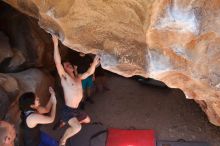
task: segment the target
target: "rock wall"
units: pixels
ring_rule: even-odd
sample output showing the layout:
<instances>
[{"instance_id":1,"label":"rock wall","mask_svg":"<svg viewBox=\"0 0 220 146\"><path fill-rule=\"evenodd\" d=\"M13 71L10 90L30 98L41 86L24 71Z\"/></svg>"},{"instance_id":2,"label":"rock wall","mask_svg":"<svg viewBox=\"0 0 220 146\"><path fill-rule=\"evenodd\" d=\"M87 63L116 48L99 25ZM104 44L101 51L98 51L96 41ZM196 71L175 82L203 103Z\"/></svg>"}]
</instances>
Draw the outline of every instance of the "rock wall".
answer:
<instances>
[{"instance_id":1,"label":"rock wall","mask_svg":"<svg viewBox=\"0 0 220 146\"><path fill-rule=\"evenodd\" d=\"M46 66L50 71L54 64L53 59L53 48L51 40L49 34L45 33L45 31L38 26L37 22L34 18L28 17L23 14L18 12L14 9L2 2L1 1L0 10L0 49L0 72L15 72L19 71L33 67L41 67Z\"/></svg>"},{"instance_id":2,"label":"rock wall","mask_svg":"<svg viewBox=\"0 0 220 146\"><path fill-rule=\"evenodd\" d=\"M219 47L220 39L219 35L220 31L220 0L123 0L55 0L39 1L31 0L27 1L15 0L3 0L7 3L24 13L37 19L39 26L49 33L58 35L63 44L75 50L87 53L91 53L100 54L103 68L127 77L134 75L140 75L157 79L162 81L172 88L179 88L183 90L187 98L195 100L206 113L210 121L214 124L220 126L220 49Z\"/></svg>"}]
</instances>

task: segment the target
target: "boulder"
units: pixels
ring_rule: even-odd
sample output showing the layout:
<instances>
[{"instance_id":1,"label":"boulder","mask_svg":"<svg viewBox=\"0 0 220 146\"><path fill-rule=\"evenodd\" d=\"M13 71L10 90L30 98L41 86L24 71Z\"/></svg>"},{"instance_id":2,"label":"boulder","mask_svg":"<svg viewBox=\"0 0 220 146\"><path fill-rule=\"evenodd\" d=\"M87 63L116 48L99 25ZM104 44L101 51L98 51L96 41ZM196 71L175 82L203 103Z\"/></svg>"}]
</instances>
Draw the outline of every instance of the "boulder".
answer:
<instances>
[{"instance_id":1,"label":"boulder","mask_svg":"<svg viewBox=\"0 0 220 146\"><path fill-rule=\"evenodd\" d=\"M0 32L0 62L1 64L4 59L12 57L13 53L10 46L8 37L4 34L5 33Z\"/></svg>"},{"instance_id":2,"label":"boulder","mask_svg":"<svg viewBox=\"0 0 220 146\"><path fill-rule=\"evenodd\" d=\"M156 79L162 81L172 88L180 88L185 93L186 98L195 100L206 113L210 121L214 124L220 126L220 56L220 28L219 30L220 15L219 11L220 7L220 0L124 0L82 0L59 0L37 1L31 0L27 1L11 0L5 0L5 2L22 12L37 19L39 26L49 33L56 34L64 45L74 50L86 53L92 53L101 55L101 63L103 68L127 77L135 75L139 75Z\"/></svg>"},{"instance_id":3,"label":"boulder","mask_svg":"<svg viewBox=\"0 0 220 146\"><path fill-rule=\"evenodd\" d=\"M3 90L4 88L5 93L6 92L10 99L9 99L12 103L16 98L16 97L19 93L20 87L16 79L10 75L8 74L0 73L0 85Z\"/></svg>"},{"instance_id":4,"label":"boulder","mask_svg":"<svg viewBox=\"0 0 220 146\"><path fill-rule=\"evenodd\" d=\"M9 108L10 102L9 103L9 98L5 91L4 90L0 88L0 120L4 119L4 117L7 112Z\"/></svg>"},{"instance_id":5,"label":"boulder","mask_svg":"<svg viewBox=\"0 0 220 146\"><path fill-rule=\"evenodd\" d=\"M6 36L3 37L1 32L0 35L0 49L3 51L0 51L0 64L1 62L0 72L16 72L33 67L45 67L49 70L53 69L54 64L53 57L53 49L52 42L49 35L44 30L39 27L37 22L34 18L28 17L12 8L6 4L0 1L0 11L1 9L0 18L0 29Z\"/></svg>"}]
</instances>

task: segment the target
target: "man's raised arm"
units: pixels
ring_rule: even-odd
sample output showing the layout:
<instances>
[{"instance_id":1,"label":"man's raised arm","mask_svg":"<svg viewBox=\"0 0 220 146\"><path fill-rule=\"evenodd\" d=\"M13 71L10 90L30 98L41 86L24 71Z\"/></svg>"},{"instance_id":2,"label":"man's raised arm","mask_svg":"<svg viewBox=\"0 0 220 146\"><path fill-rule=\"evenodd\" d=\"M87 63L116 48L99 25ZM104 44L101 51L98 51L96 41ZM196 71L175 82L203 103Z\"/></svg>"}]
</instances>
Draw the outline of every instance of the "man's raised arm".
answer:
<instances>
[{"instance_id":1,"label":"man's raised arm","mask_svg":"<svg viewBox=\"0 0 220 146\"><path fill-rule=\"evenodd\" d=\"M52 38L54 45L54 59L58 73L60 77L65 76L66 73L64 69L62 64L61 63L61 59L58 46L58 40L57 36L53 35L52 34Z\"/></svg>"},{"instance_id":2,"label":"man's raised arm","mask_svg":"<svg viewBox=\"0 0 220 146\"><path fill-rule=\"evenodd\" d=\"M81 80L84 80L85 79L94 73L97 65L99 64L100 60L101 59L97 56L96 56L93 61L89 69L84 73L80 75L79 76Z\"/></svg>"}]
</instances>

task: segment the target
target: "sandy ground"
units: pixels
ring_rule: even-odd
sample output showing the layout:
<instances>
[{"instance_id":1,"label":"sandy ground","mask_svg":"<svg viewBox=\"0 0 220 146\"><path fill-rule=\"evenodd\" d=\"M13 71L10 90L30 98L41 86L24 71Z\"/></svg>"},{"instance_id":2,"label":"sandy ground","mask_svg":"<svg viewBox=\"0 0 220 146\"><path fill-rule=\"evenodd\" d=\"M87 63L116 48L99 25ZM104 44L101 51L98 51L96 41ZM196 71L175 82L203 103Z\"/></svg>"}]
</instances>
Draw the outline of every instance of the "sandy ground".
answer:
<instances>
[{"instance_id":1,"label":"sandy ground","mask_svg":"<svg viewBox=\"0 0 220 146\"><path fill-rule=\"evenodd\" d=\"M110 75L108 85L109 83L110 91L100 92L96 94L93 98L95 102L94 104L87 103L85 110L91 117L93 121L102 122L105 126L109 127L125 129L133 128L138 129L154 129L156 132L156 140L166 140L175 141L179 139L184 139L187 141L204 141L209 142L211 146L220 146L220 127L217 127L208 122L208 120L206 116L197 104L192 100L187 100L181 90L175 89L160 88L156 87L143 85L133 79L129 79L125 78L115 75Z\"/></svg>"}]
</instances>

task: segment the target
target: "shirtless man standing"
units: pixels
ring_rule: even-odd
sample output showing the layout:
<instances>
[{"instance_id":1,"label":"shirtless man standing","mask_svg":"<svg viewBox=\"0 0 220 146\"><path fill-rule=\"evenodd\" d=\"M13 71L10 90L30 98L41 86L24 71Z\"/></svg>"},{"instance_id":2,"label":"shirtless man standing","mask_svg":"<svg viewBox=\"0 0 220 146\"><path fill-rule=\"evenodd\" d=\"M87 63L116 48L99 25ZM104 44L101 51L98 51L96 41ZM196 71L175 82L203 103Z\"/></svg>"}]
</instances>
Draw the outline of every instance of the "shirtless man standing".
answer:
<instances>
[{"instance_id":1,"label":"shirtless man standing","mask_svg":"<svg viewBox=\"0 0 220 146\"><path fill-rule=\"evenodd\" d=\"M82 99L83 96L82 83L81 81L94 73L96 67L99 63L99 57L96 56L93 61L93 62L90 67L86 72L82 74L78 74L77 72L77 68L72 66L70 62L63 62L61 65L61 59L58 46L58 39L56 36L52 35L52 37L54 45L54 58L57 70L61 80L61 84L63 88L64 93L65 105L62 109L61 112L61 117L62 122L67 123L68 123L70 127L66 130L63 136L60 140L60 146L64 146L66 143L67 139L79 132L81 129L81 123L88 123L90 122L90 118L87 114L83 112L78 109L79 104Z\"/></svg>"}]
</instances>

